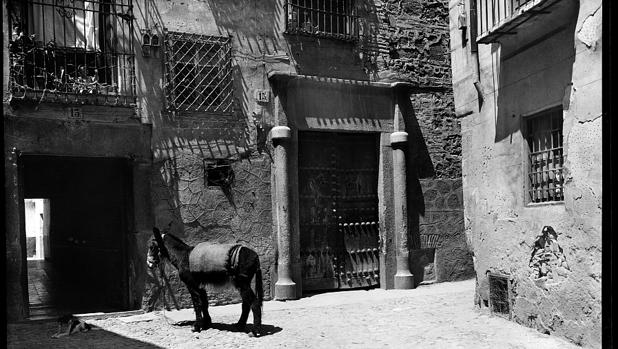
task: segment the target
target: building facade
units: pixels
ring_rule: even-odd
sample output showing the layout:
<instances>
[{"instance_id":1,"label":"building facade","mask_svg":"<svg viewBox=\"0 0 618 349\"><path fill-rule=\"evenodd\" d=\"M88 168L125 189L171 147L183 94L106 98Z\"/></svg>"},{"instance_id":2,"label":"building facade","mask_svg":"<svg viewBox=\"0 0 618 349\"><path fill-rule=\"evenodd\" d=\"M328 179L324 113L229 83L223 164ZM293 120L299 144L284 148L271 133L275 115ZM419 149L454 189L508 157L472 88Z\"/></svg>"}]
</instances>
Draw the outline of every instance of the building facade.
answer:
<instances>
[{"instance_id":1,"label":"building facade","mask_svg":"<svg viewBox=\"0 0 618 349\"><path fill-rule=\"evenodd\" d=\"M456 280L472 276L472 259L464 240L459 125L454 116L448 50L448 7L443 1L271 1L45 0L41 1L4 1L5 50L4 103L6 194L7 294L9 319L21 319L55 311L88 312L190 306L191 299L172 267L167 266L162 275L145 267L146 247L154 226L166 229L192 245L202 241L246 244L260 253L267 299L295 299L308 292L362 287L403 288L426 282ZM238 302L238 295L232 289L210 289L211 303ZM24 211L32 205L41 213L40 233L30 233ZM44 246L45 251L35 251L30 261L30 246Z\"/></svg>"},{"instance_id":2,"label":"building facade","mask_svg":"<svg viewBox=\"0 0 618 349\"><path fill-rule=\"evenodd\" d=\"M450 1L451 56L456 113L461 118L463 187L466 234L473 253L477 280L476 302L479 306L545 333L562 336L582 346L597 347L601 344L601 218L602 214L601 71L601 1Z\"/></svg>"}]
</instances>

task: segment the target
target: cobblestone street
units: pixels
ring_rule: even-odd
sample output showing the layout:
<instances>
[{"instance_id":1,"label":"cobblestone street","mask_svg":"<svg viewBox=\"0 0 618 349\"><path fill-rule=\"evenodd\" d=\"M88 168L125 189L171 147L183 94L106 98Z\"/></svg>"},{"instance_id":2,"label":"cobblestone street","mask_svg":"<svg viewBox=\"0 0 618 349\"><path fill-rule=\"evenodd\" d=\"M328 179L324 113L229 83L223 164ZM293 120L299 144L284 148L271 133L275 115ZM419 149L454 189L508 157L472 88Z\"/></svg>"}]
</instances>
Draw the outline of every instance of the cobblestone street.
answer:
<instances>
[{"instance_id":1,"label":"cobblestone street","mask_svg":"<svg viewBox=\"0 0 618 349\"><path fill-rule=\"evenodd\" d=\"M496 316L474 309L472 302L474 291L474 280L420 286L413 290L381 290L336 292L316 295L291 302L265 301L263 320L268 335L256 338L240 332L233 332L231 325L236 322L240 312L240 304L212 307L210 311L215 327L199 333L191 333L192 309L170 312L158 312L122 317L86 320L102 329L55 339L50 338L58 328L53 322L8 325L8 348L350 348L546 348L578 348L563 339L543 334Z\"/></svg>"}]
</instances>

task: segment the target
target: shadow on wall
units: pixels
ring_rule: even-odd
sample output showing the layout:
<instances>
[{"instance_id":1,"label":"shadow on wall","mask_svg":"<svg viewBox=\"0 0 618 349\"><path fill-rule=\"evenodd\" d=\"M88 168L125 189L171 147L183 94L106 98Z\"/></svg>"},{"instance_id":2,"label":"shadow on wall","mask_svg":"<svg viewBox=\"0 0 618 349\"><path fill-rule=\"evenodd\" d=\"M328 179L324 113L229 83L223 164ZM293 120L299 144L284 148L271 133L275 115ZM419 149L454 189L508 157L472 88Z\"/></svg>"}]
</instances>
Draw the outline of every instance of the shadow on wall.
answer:
<instances>
[{"instance_id":1,"label":"shadow on wall","mask_svg":"<svg viewBox=\"0 0 618 349\"><path fill-rule=\"evenodd\" d=\"M400 95L398 96L400 110L405 124L405 130L408 134L408 146L406 162L408 197L408 219L409 239L408 244L411 251L410 262L411 272L415 275L414 282L416 286L426 278L430 278L432 271L435 275L435 269L433 266L435 258L435 248L421 249L416 248L421 245L420 218L425 215L425 200L420 180L424 178L431 178L435 176L434 166L432 161L413 106L410 98Z\"/></svg>"},{"instance_id":2,"label":"shadow on wall","mask_svg":"<svg viewBox=\"0 0 618 349\"><path fill-rule=\"evenodd\" d=\"M419 180L423 178L431 178L435 176L435 169L414 110L411 100L402 96L398 96L399 104L405 125L405 129L408 134L408 138L409 142L408 147L408 155L406 159L407 179L407 184L410 195L408 198L409 222L413 238L418 235L418 215L425 215L425 204L422 189Z\"/></svg>"},{"instance_id":3,"label":"shadow on wall","mask_svg":"<svg viewBox=\"0 0 618 349\"><path fill-rule=\"evenodd\" d=\"M243 64L233 64L233 104L229 114L218 114L203 112L186 113L166 111L165 104L163 48L144 58L140 51L136 56L142 85L138 86L138 95L144 95L141 106L146 112L153 125L153 162L151 184L156 227L163 227L172 222L171 232L189 244L207 241L226 243L241 243L254 248L261 253L265 293L268 298L270 287L270 272L274 265L274 248L272 242L272 226L270 190L270 149L265 139L269 128L266 118L257 118L249 112L254 108L247 96L251 81ZM276 24L267 18L274 18L277 9L274 2L253 2L248 7L246 1L213 1L197 5L212 9L221 36L235 35L233 53L234 59L254 60L252 66L262 68L261 60L263 55L278 51L274 37ZM138 284L144 284L142 307L150 309L167 305L171 307L188 307L192 305L190 296L173 268L166 266L166 279L145 270L146 241L138 241L140 264L143 269ZM160 30L162 39L164 22L157 6L158 1L146 0L136 6L137 23L136 42L141 43L140 29ZM210 290L212 303L229 303L240 300L233 289ZM213 174L223 167L229 168L230 180L227 186L213 184Z\"/></svg>"},{"instance_id":4,"label":"shadow on wall","mask_svg":"<svg viewBox=\"0 0 618 349\"><path fill-rule=\"evenodd\" d=\"M509 36L507 41L501 44L492 44L492 67L498 71L497 92L489 98L495 98L495 143L499 142L520 131L523 124L522 116L526 116L544 109L562 104L564 109L568 109L568 102L570 95L573 65L575 60L575 45L574 41L579 5L579 1L557 2L548 18L538 15L538 22L532 23L530 28L520 30L517 36ZM554 23L552 19L560 19Z\"/></svg>"},{"instance_id":5,"label":"shadow on wall","mask_svg":"<svg viewBox=\"0 0 618 349\"><path fill-rule=\"evenodd\" d=\"M255 88L270 89L267 74L271 70L289 66L291 58L286 54L287 50L284 46L282 21L274 20L278 18L284 19L284 10L281 2L275 1L248 2L241 0L224 1L220 0L208 0L220 36L232 36L234 44L233 50L234 68L234 90L237 97L237 106L241 114L240 118L247 124L246 130L259 154L265 153L271 157L270 149L266 143L268 133L274 123L272 116L273 103L266 105L261 105L252 100L252 92Z\"/></svg>"},{"instance_id":6,"label":"shadow on wall","mask_svg":"<svg viewBox=\"0 0 618 349\"><path fill-rule=\"evenodd\" d=\"M243 52L247 52L260 55L271 55L284 50L279 44L280 34L284 30L280 24L282 22L273 19L283 18L283 8L279 1L259 1L249 2L241 0L209 0L208 2L221 36L225 36L232 35Z\"/></svg>"},{"instance_id":7,"label":"shadow on wall","mask_svg":"<svg viewBox=\"0 0 618 349\"><path fill-rule=\"evenodd\" d=\"M200 155L188 153L183 149L176 149L177 153L174 157L155 163L152 180L153 192L153 202L157 213L155 225L162 227L172 222L170 232L192 245L205 241L217 243L239 243L254 248L259 252L262 263L265 295L269 295L271 270L274 266L275 254L275 246L272 242L272 227L270 185L270 160L264 156L234 162L229 165L232 180L227 190L219 186L208 183L213 167L205 163ZM168 265L166 269L167 281L159 275L150 275L147 299L142 304L151 308L155 302L151 298L163 297L163 301L172 307L178 304L182 307L191 306L189 294L178 279L177 271ZM211 303L232 303L239 300L233 289L209 289ZM175 289L176 301L169 297ZM214 163L214 166L228 167Z\"/></svg>"},{"instance_id":8,"label":"shadow on wall","mask_svg":"<svg viewBox=\"0 0 618 349\"><path fill-rule=\"evenodd\" d=\"M458 165L456 158L441 158L435 152L447 151L448 135L431 133L426 134L432 139L425 139L419 121L432 124L436 117L444 117L436 105L432 105L429 117L419 120L419 115L411 103L417 98L424 98L420 95L413 95L411 99L400 96L405 102L399 104L405 124L405 128L409 135L408 156L406 160L408 195L408 223L409 231L410 265L416 286L425 281L451 281L467 279L474 275L471 254L465 240L463 210L463 195L461 177L457 172L439 172L431 156L435 156L436 161L453 162ZM434 153L430 154L428 142L433 144ZM441 121L440 125L448 125ZM453 132L447 130L446 134Z\"/></svg>"},{"instance_id":9,"label":"shadow on wall","mask_svg":"<svg viewBox=\"0 0 618 349\"><path fill-rule=\"evenodd\" d=\"M379 77L377 73L378 39L378 22L376 6L373 0L356 1L355 7L358 17L357 24L358 38L354 41L348 41L331 38L293 33L288 33L284 35L287 43L289 52L296 66L297 72L304 75L323 76L338 78L360 80L375 80Z\"/></svg>"},{"instance_id":10,"label":"shadow on wall","mask_svg":"<svg viewBox=\"0 0 618 349\"><path fill-rule=\"evenodd\" d=\"M163 58L164 51L162 46L156 47L151 47L149 56L142 51L142 33L147 31L152 35L156 34L159 38L160 45L163 45L164 37L164 23L156 5L155 0L145 0L142 2L136 0L134 8L136 16L138 20L133 22L136 24L133 33L133 42L137 43L135 49L136 53L135 57L136 63L136 67L135 71L138 84L136 87L136 96L144 96L139 101L139 105L142 110L146 112L146 116L142 116L143 121L152 121L155 117L164 107L163 101L165 97L162 85L162 79L164 71L163 62Z\"/></svg>"},{"instance_id":11,"label":"shadow on wall","mask_svg":"<svg viewBox=\"0 0 618 349\"><path fill-rule=\"evenodd\" d=\"M254 59L271 60L275 63L282 61L281 54L288 54L286 63L292 63L299 74L363 80L377 77L377 65L376 60L378 52L377 44L378 26L377 11L373 0L360 1L355 5L358 16L358 30L360 35L358 43L300 34L286 33L286 11L284 2L280 1L254 2L250 4L241 0L228 1L210 0L209 3L221 35L233 35L242 52Z\"/></svg>"}]
</instances>

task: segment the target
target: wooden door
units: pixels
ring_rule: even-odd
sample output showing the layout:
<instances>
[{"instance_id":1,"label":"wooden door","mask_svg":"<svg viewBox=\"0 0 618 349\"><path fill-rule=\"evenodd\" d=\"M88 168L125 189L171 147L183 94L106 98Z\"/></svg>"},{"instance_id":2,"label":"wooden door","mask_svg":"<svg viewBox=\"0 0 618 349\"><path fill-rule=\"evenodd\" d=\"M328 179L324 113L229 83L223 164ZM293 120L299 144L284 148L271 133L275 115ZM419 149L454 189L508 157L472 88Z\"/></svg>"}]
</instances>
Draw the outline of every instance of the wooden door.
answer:
<instances>
[{"instance_id":1,"label":"wooden door","mask_svg":"<svg viewBox=\"0 0 618 349\"><path fill-rule=\"evenodd\" d=\"M378 152L378 135L365 133L299 132L299 157L300 237L303 287L306 291L366 287L379 285L379 241L377 208Z\"/></svg>"}]
</instances>

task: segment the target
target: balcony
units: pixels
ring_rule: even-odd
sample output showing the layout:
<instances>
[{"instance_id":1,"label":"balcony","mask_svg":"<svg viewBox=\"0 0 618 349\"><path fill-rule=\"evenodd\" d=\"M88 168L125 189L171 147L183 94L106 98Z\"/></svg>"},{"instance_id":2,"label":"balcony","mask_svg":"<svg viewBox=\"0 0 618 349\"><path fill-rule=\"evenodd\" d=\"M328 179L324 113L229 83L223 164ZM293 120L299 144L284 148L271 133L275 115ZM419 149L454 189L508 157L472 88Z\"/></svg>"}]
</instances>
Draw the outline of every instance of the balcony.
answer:
<instances>
[{"instance_id":1,"label":"balcony","mask_svg":"<svg viewBox=\"0 0 618 349\"><path fill-rule=\"evenodd\" d=\"M133 20L131 0L120 0L113 2L106 0L91 0L66 2L53 0L30 0L10 6L12 32L9 44L9 93L12 100L29 100L39 102L52 102L68 104L86 104L120 106L133 106L135 102L135 88L134 57L132 40Z\"/></svg>"},{"instance_id":2,"label":"balcony","mask_svg":"<svg viewBox=\"0 0 618 349\"><path fill-rule=\"evenodd\" d=\"M287 0L285 9L286 13L286 33L291 34L299 34L317 37L331 38L346 41L354 41L358 40L358 18L354 0Z\"/></svg>"},{"instance_id":3,"label":"balcony","mask_svg":"<svg viewBox=\"0 0 618 349\"><path fill-rule=\"evenodd\" d=\"M560 0L476 0L477 26L477 42L485 44L499 41L502 37L515 34L527 24L532 17L551 13L551 7Z\"/></svg>"}]
</instances>

